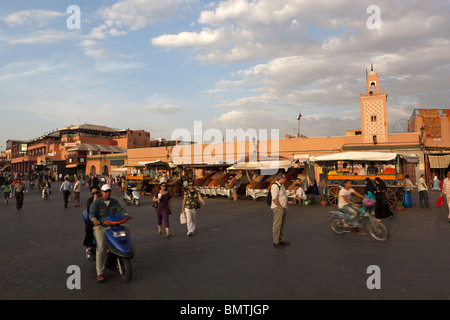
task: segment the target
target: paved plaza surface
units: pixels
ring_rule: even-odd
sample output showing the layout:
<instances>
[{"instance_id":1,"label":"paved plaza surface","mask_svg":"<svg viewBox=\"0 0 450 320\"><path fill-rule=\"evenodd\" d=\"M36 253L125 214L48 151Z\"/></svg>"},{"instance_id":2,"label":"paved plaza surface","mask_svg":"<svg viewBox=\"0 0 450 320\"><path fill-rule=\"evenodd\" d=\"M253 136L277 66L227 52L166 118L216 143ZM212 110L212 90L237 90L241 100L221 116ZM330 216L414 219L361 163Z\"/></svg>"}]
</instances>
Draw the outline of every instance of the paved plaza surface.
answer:
<instances>
[{"instance_id":1,"label":"paved plaza surface","mask_svg":"<svg viewBox=\"0 0 450 320\"><path fill-rule=\"evenodd\" d=\"M197 233L191 237L186 236L186 227L178 222L182 197L173 198L173 202L177 212L170 218L172 238L167 239L164 235L157 235L157 218L149 196L144 197L141 207L127 206L134 219L128 223L137 254L132 261L134 272L132 281L125 284L117 273L106 271L104 283L96 283L95 265L86 259L83 246L84 228L81 213L90 194L87 187L83 187L81 198L82 208L75 208L73 200L65 210L58 183L54 183L52 199L44 201L36 189L28 192L21 211L16 211L14 198L8 205L0 202L0 215L2 219L0 242L0 299L150 299L187 300L281 300L316 299L450 299L450 224L445 222L448 208L438 208L434 205L439 193L428 192L434 209L418 209L418 195L413 193L413 208L395 214L394 220L384 220L390 231L390 240L385 243L378 242L367 235L346 234L341 236L331 232L327 222L327 214L333 207L317 204L307 207L289 206L285 235L291 245L283 249L273 247L271 239L272 214L264 201L239 200L234 202L227 199L206 199L207 207L199 209ZM79 266L81 271L81 289L68 290L66 283L68 277L67 268L72 265ZM381 273L381 289L369 290L366 283L371 274L366 273L370 265L379 266ZM112 197L122 200L122 196L114 186Z\"/></svg>"}]
</instances>

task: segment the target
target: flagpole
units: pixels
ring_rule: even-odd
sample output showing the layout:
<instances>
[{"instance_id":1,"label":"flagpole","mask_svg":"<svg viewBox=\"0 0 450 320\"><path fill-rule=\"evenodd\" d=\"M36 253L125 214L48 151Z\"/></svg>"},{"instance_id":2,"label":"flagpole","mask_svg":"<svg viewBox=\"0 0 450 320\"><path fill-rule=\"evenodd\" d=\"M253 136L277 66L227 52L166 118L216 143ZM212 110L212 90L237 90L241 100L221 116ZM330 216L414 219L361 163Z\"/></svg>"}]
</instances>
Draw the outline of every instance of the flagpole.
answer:
<instances>
[{"instance_id":1,"label":"flagpole","mask_svg":"<svg viewBox=\"0 0 450 320\"><path fill-rule=\"evenodd\" d=\"M299 109L298 124L297 137L300 138L300 122L301 116L301 112Z\"/></svg>"}]
</instances>

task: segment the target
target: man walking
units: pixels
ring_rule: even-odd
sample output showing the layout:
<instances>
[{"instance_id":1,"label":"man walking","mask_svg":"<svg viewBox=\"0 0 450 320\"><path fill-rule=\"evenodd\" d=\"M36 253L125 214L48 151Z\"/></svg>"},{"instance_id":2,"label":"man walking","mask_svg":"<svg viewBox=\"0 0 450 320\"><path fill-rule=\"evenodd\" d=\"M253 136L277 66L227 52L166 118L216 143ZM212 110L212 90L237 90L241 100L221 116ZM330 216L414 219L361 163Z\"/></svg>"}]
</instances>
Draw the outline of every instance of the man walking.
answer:
<instances>
[{"instance_id":1,"label":"man walking","mask_svg":"<svg viewBox=\"0 0 450 320\"><path fill-rule=\"evenodd\" d=\"M18 210L22 209L23 203L24 198L26 189L25 186L24 182L22 178L19 178L17 183L14 185L13 190L14 195L16 199L16 206L17 210Z\"/></svg>"},{"instance_id":2,"label":"man walking","mask_svg":"<svg viewBox=\"0 0 450 320\"><path fill-rule=\"evenodd\" d=\"M77 176L75 178L75 184L73 189L74 193L74 197L76 201L76 203L75 207L80 207L80 198L81 186L81 182Z\"/></svg>"},{"instance_id":3,"label":"man walking","mask_svg":"<svg viewBox=\"0 0 450 320\"><path fill-rule=\"evenodd\" d=\"M447 172L447 178L444 179L442 187L440 196L446 195L447 204L449 208L449 212L448 219L447 218L446 222L450 223L450 170L448 171Z\"/></svg>"},{"instance_id":4,"label":"man walking","mask_svg":"<svg viewBox=\"0 0 450 320\"><path fill-rule=\"evenodd\" d=\"M286 180L286 175L283 173L279 173L277 177L277 181L271 186L271 191L272 199L271 208L273 212L273 245L277 248L283 248L290 243L284 240L284 229L286 221L286 214L288 199L284 184Z\"/></svg>"},{"instance_id":5,"label":"man walking","mask_svg":"<svg viewBox=\"0 0 450 320\"><path fill-rule=\"evenodd\" d=\"M60 192L63 192L64 203L64 207L67 208L68 204L68 199L70 195L73 188L71 183L69 182L69 178L65 176L65 180L62 184L60 188Z\"/></svg>"},{"instance_id":6,"label":"man walking","mask_svg":"<svg viewBox=\"0 0 450 320\"><path fill-rule=\"evenodd\" d=\"M427 189L428 189L425 179L425 175L423 173L420 177L418 188L419 194L419 200L420 208L432 208L429 206L428 197L428 193Z\"/></svg>"}]
</instances>

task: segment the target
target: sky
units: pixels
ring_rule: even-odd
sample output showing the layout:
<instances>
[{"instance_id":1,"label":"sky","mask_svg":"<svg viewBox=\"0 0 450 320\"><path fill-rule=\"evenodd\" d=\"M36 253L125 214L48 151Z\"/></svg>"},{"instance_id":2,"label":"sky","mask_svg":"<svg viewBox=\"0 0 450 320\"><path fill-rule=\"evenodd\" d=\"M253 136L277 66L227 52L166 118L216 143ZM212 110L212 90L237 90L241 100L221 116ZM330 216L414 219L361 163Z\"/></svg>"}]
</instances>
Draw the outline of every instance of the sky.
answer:
<instances>
[{"instance_id":1,"label":"sky","mask_svg":"<svg viewBox=\"0 0 450 320\"><path fill-rule=\"evenodd\" d=\"M345 135L345 130L361 128L359 95L365 92L365 75L371 64L380 77L380 90L388 93L388 129L390 133L402 131L415 108L448 108L450 64L450 6L448 1L393 1L247 0L203 1L199 0L22 0L0 2L0 149L5 149L7 139L29 140L64 126L87 123L103 125L120 129L142 129L150 132L152 138L171 138L175 129L193 130L194 121L202 121L203 128L230 129L279 129L280 137L297 134L299 112L301 112L300 133L309 137ZM367 9L373 4L379 8L378 16ZM73 4L79 8L79 13L69 9ZM374 20L379 28L372 28Z\"/></svg>"}]
</instances>

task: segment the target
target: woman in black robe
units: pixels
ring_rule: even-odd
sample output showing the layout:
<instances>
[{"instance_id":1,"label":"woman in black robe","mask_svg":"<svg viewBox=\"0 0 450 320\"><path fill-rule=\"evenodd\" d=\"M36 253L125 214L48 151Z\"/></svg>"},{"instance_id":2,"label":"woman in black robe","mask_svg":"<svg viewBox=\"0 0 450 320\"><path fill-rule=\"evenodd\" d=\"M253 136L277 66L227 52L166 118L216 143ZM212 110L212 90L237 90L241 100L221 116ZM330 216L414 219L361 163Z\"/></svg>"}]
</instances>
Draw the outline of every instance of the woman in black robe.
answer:
<instances>
[{"instance_id":1,"label":"woman in black robe","mask_svg":"<svg viewBox=\"0 0 450 320\"><path fill-rule=\"evenodd\" d=\"M370 178L367 177L366 179L365 177L366 185L364 192L364 195L367 196L369 191L370 192L375 196L376 194L376 187Z\"/></svg>"},{"instance_id":2,"label":"woman in black robe","mask_svg":"<svg viewBox=\"0 0 450 320\"><path fill-rule=\"evenodd\" d=\"M393 215L387 202L386 194L387 188L385 183L378 177L376 177L375 180L376 191L375 195L376 197L375 214L376 219L391 218L393 217Z\"/></svg>"}]
</instances>

